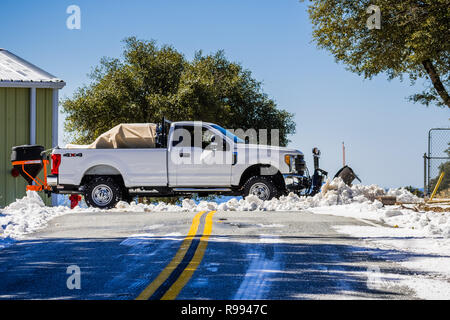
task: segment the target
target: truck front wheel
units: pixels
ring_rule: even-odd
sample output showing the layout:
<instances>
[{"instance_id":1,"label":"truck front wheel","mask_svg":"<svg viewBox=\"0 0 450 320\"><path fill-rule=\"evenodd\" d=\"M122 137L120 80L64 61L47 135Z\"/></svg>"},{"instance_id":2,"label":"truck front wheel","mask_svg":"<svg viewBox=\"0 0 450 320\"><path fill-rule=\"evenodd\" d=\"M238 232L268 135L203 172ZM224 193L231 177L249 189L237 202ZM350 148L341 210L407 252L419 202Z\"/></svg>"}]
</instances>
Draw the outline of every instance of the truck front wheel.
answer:
<instances>
[{"instance_id":1,"label":"truck front wheel","mask_svg":"<svg viewBox=\"0 0 450 320\"><path fill-rule=\"evenodd\" d=\"M109 177L96 177L89 181L86 186L84 191L84 195L87 205L103 209L107 209L112 208L121 200L122 196L122 189L113 178Z\"/></svg>"},{"instance_id":2,"label":"truck front wheel","mask_svg":"<svg viewBox=\"0 0 450 320\"><path fill-rule=\"evenodd\" d=\"M245 197L249 195L256 195L259 199L264 200L269 200L277 196L277 189L275 185L271 179L267 176L253 176L247 180L243 187L243 196Z\"/></svg>"}]
</instances>

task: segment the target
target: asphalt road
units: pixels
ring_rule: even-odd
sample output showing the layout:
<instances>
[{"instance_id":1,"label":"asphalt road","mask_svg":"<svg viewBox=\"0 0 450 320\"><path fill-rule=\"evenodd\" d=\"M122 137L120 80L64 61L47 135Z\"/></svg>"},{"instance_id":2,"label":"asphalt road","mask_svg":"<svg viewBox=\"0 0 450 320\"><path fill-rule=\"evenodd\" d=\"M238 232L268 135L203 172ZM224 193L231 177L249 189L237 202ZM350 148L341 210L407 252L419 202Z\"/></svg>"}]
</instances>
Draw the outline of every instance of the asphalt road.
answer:
<instances>
[{"instance_id":1,"label":"asphalt road","mask_svg":"<svg viewBox=\"0 0 450 320\"><path fill-rule=\"evenodd\" d=\"M379 255L386 256L382 250L365 247L362 240L336 233L332 227L338 225L363 225L364 222L348 218L313 214L305 212L273 212L133 213L116 212L112 213L76 213L59 217L51 221L48 227L0 251L0 298L6 299L291 299L410 299L415 297L407 287L372 285L371 270L378 270L391 274L401 274L407 272L393 262L382 260ZM390 252L390 256L402 253Z\"/></svg>"}]
</instances>

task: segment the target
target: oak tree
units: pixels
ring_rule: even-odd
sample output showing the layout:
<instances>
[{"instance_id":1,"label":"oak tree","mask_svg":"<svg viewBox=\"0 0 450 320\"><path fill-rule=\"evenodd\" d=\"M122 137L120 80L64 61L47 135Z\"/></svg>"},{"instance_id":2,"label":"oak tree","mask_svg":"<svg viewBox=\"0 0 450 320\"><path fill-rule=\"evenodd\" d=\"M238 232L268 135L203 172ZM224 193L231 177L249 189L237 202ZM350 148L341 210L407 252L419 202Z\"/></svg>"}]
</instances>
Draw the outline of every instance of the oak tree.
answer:
<instances>
[{"instance_id":1,"label":"oak tree","mask_svg":"<svg viewBox=\"0 0 450 320\"><path fill-rule=\"evenodd\" d=\"M450 82L450 43L449 39L450 27L450 0L311 0L308 9L309 15L313 25L313 39L318 46L329 51L338 62L342 62L349 70L365 77L370 78L381 73L387 74L389 79L402 78L407 74L413 83L420 79L427 79L427 84L423 91L409 97L412 101L422 103L426 105L433 104L450 108L449 86ZM379 8L381 16L381 23L380 28L369 28L367 19L372 19L373 14L366 9L375 6Z\"/></svg>"},{"instance_id":2,"label":"oak tree","mask_svg":"<svg viewBox=\"0 0 450 320\"><path fill-rule=\"evenodd\" d=\"M239 64L228 60L222 51L207 55L197 52L191 62L171 46L157 46L156 41L145 41L131 37L124 40L125 46L122 58L103 58L90 75L92 82L77 89L71 98L67 98L61 103L66 116L65 127L71 141L79 143L90 143L100 134L121 123L159 122L163 116L173 121L186 120L193 120L213 122L229 129L269 129L279 129L279 145L287 145L288 135L296 132L292 113L278 109L275 101L263 92L261 83L253 78L251 72L245 69Z\"/></svg>"}]
</instances>

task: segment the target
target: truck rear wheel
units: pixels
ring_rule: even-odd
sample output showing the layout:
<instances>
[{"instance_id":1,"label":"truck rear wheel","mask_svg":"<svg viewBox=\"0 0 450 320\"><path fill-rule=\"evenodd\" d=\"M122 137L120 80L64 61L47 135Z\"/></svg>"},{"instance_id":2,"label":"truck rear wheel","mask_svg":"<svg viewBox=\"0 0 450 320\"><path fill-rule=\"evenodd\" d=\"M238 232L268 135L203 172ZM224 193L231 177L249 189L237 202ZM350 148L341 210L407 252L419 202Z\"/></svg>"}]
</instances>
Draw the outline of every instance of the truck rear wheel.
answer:
<instances>
[{"instance_id":1,"label":"truck rear wheel","mask_svg":"<svg viewBox=\"0 0 450 320\"><path fill-rule=\"evenodd\" d=\"M277 196L277 189L275 185L271 179L267 176L253 176L244 184L243 189L243 197L250 195L256 195L259 199L264 200L269 200Z\"/></svg>"},{"instance_id":2,"label":"truck rear wheel","mask_svg":"<svg viewBox=\"0 0 450 320\"><path fill-rule=\"evenodd\" d=\"M89 181L85 188L84 193L85 200L87 205L103 209L107 209L112 208L121 200L122 196L122 190L120 186L113 178L100 176L101 177L96 177Z\"/></svg>"}]
</instances>

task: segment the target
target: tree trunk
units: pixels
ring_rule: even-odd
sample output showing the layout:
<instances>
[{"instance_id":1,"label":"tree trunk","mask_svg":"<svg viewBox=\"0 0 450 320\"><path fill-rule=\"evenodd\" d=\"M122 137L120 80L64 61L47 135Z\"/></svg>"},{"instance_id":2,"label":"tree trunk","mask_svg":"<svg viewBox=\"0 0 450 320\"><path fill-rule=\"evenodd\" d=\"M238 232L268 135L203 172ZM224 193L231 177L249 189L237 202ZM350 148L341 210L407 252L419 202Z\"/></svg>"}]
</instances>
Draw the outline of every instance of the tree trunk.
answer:
<instances>
[{"instance_id":1,"label":"tree trunk","mask_svg":"<svg viewBox=\"0 0 450 320\"><path fill-rule=\"evenodd\" d=\"M422 62L422 63L430 78L435 89L439 95L442 99L445 105L450 108L450 97L447 91L441 81L439 76L436 71L431 60L428 59Z\"/></svg>"}]
</instances>

